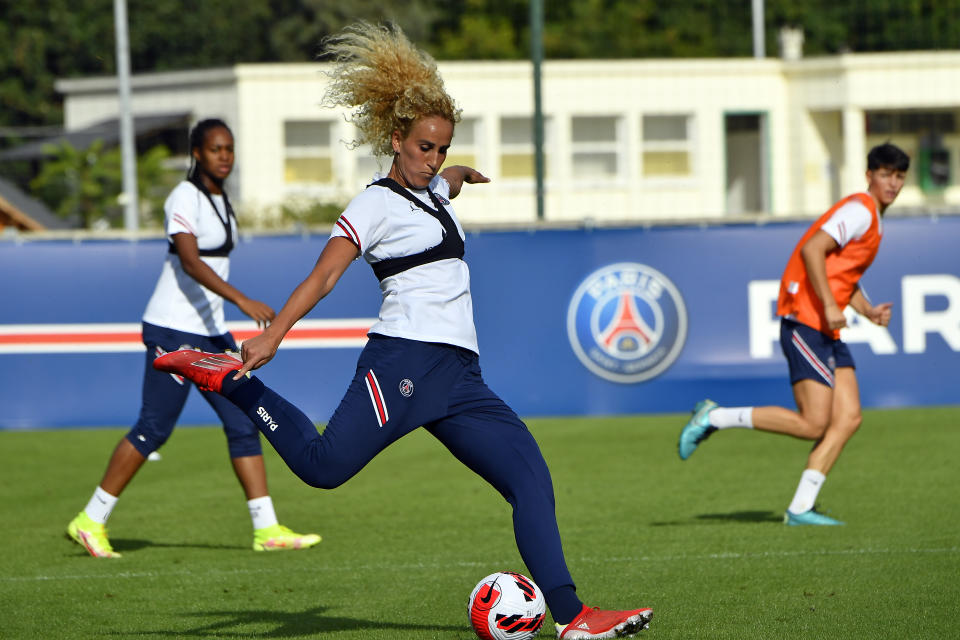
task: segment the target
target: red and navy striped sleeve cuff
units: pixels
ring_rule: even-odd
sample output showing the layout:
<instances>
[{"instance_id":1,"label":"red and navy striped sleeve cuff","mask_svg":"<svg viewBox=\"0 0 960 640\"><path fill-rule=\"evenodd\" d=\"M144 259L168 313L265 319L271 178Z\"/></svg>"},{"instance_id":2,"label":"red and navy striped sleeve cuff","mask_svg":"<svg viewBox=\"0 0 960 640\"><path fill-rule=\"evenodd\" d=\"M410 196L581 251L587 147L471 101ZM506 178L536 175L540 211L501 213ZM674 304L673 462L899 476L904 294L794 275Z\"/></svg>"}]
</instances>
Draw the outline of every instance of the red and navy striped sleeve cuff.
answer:
<instances>
[{"instance_id":1,"label":"red and navy striped sleeve cuff","mask_svg":"<svg viewBox=\"0 0 960 640\"><path fill-rule=\"evenodd\" d=\"M362 252L362 249L359 236L351 223L350 223L342 214L335 224L346 234L347 238L356 245L357 249Z\"/></svg>"}]
</instances>

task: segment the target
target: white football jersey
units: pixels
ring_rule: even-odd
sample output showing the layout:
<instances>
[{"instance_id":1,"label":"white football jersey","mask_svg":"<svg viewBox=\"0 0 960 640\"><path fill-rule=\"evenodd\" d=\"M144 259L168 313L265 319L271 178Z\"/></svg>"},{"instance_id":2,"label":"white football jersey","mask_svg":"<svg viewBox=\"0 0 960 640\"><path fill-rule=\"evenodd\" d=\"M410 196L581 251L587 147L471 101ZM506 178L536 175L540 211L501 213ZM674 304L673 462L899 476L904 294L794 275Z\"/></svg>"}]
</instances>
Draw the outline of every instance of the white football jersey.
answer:
<instances>
[{"instance_id":1,"label":"white football jersey","mask_svg":"<svg viewBox=\"0 0 960 640\"><path fill-rule=\"evenodd\" d=\"M214 336L227 333L224 317L223 298L204 287L184 272L179 256L167 253L160 276L143 316L143 321L159 326L201 335ZM196 236L199 249L215 249L223 245L227 240L224 224L228 216L222 195L212 195L216 210L211 205L211 201L190 182L184 181L176 186L165 202L165 228L168 239L178 233L189 233ZM226 281L229 275L229 257L200 256L202 260L221 278ZM236 220L231 216L229 220L233 238L237 237Z\"/></svg>"},{"instance_id":2,"label":"white football jersey","mask_svg":"<svg viewBox=\"0 0 960 640\"><path fill-rule=\"evenodd\" d=\"M447 258L413 267L383 279L380 283L382 298L378 321L371 327L370 332L388 336L455 345L479 353L473 315L468 266L462 259ZM415 255L440 244L443 239L443 227L439 220L413 203L385 187L371 186L355 197L341 215L331 233L331 237L345 237L356 245L364 259L371 264L387 259ZM449 183L437 175L428 187L438 198L451 217L462 240L465 235L449 201ZM427 191L407 190L433 210L433 205ZM383 174L376 174L373 181L383 178Z\"/></svg>"}]
</instances>

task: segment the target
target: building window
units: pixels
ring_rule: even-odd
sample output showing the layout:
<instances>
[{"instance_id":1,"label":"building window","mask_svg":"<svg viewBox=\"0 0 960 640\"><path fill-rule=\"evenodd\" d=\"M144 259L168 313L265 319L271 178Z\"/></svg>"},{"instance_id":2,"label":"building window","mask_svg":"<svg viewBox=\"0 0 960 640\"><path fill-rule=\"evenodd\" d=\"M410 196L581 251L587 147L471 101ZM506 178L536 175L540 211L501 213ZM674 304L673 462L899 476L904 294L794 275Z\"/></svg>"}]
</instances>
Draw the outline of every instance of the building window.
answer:
<instances>
[{"instance_id":1,"label":"building window","mask_svg":"<svg viewBox=\"0 0 960 640\"><path fill-rule=\"evenodd\" d=\"M484 171L479 165L478 141L481 137L478 133L479 123L478 118L463 118L455 127L452 143L445 162L445 166L464 165Z\"/></svg>"},{"instance_id":2,"label":"building window","mask_svg":"<svg viewBox=\"0 0 960 640\"><path fill-rule=\"evenodd\" d=\"M643 115L642 122L641 168L643 176L651 178L668 177L689 177L693 173L692 150L692 116L682 114L680 115Z\"/></svg>"},{"instance_id":3,"label":"building window","mask_svg":"<svg viewBox=\"0 0 960 640\"><path fill-rule=\"evenodd\" d=\"M389 171L391 160L391 156L384 156L378 157L373 154L371 145L364 144L350 150L350 156L354 158L355 164L355 168L356 186L362 188L370 184L375 174L379 173L385 175Z\"/></svg>"},{"instance_id":4,"label":"building window","mask_svg":"<svg viewBox=\"0 0 960 640\"><path fill-rule=\"evenodd\" d=\"M620 125L620 119L612 116L574 116L571 121L572 167L575 178L616 178L619 174L619 159L618 132Z\"/></svg>"},{"instance_id":5,"label":"building window","mask_svg":"<svg viewBox=\"0 0 960 640\"><path fill-rule=\"evenodd\" d=\"M532 117L502 117L500 121L500 176L509 179L519 179L526 178L531 179L535 177L535 153L534 146ZM549 137L549 118L544 118L544 145L546 148ZM544 157L545 173L548 162L545 152Z\"/></svg>"},{"instance_id":6,"label":"building window","mask_svg":"<svg viewBox=\"0 0 960 640\"><path fill-rule=\"evenodd\" d=\"M334 181L331 143L332 121L285 121L284 126L284 179L287 184L324 184L331 183Z\"/></svg>"},{"instance_id":7,"label":"building window","mask_svg":"<svg viewBox=\"0 0 960 640\"><path fill-rule=\"evenodd\" d=\"M866 116L867 135L912 134L952 134L957 132L955 113L948 111L933 111L906 110L902 111L867 111Z\"/></svg>"},{"instance_id":8,"label":"building window","mask_svg":"<svg viewBox=\"0 0 960 640\"><path fill-rule=\"evenodd\" d=\"M952 111L901 110L897 111L866 111L866 126L870 145L889 141L902 147L912 158L911 169L907 175L907 184L915 184L925 192L939 192L953 184L957 160L960 155L960 146L957 135L958 129L956 114Z\"/></svg>"}]
</instances>

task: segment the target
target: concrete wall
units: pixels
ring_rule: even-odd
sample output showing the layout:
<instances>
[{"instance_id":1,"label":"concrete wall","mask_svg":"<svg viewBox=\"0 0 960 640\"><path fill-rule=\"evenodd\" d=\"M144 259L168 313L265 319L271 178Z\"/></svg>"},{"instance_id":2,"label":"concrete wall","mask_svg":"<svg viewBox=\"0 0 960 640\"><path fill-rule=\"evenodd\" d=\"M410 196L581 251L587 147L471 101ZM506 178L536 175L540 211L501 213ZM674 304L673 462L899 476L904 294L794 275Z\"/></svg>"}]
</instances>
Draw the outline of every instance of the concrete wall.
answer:
<instances>
[{"instance_id":1,"label":"concrete wall","mask_svg":"<svg viewBox=\"0 0 960 640\"><path fill-rule=\"evenodd\" d=\"M865 152L880 139L866 131L867 115L876 110L949 110L960 116L960 52L848 55L791 61L767 59L548 61L543 65L543 104L546 117L546 215L550 221L606 220L611 221L717 218L728 216L726 115L762 113L767 124L762 162L769 199L765 213L777 216L818 215L841 194L864 188ZM214 115L226 118L237 134L236 199L243 209L269 216L272 207L296 197L344 203L368 182L374 161L361 150L352 150L342 143L355 137L343 111L321 106L326 79L323 63L240 65L233 68L135 76L133 84L134 108L139 113L187 110L197 118ZM446 62L439 65L448 89L464 111L460 131L472 126L468 158L494 181L478 189L459 210L465 222L527 223L536 217L534 180L530 177L511 177L504 145L514 145L522 138L501 130L508 118L529 118L533 110L532 67L528 62ZM284 122L313 120L329 122L331 179L325 183L292 183L285 178ZM116 114L115 82L103 78L61 81L57 88L65 94L66 127L73 129ZM680 156L689 168L683 175L656 174L647 163L665 143L645 141L644 123L661 116L686 117L686 136ZM960 187L951 186L934 194L922 191L915 180L909 182L897 205L903 207L960 207ZM616 140L595 145L579 143L576 127L585 118L606 118L615 125ZM617 165L612 174L578 168L577 154L589 156L593 148L595 162ZM960 133L953 131L946 139L956 166L960 157ZM917 150L917 135L895 140L909 152ZM450 158L459 153L456 136Z\"/></svg>"}]
</instances>

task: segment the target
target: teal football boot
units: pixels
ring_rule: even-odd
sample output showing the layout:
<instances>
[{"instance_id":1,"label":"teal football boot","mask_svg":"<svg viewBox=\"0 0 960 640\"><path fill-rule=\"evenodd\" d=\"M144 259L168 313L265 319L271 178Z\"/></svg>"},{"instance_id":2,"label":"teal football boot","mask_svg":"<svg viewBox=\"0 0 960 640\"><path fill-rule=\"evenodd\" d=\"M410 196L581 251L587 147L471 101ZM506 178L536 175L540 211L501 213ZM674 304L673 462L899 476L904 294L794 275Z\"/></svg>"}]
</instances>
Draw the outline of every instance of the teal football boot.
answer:
<instances>
[{"instance_id":1,"label":"teal football boot","mask_svg":"<svg viewBox=\"0 0 960 640\"><path fill-rule=\"evenodd\" d=\"M692 416L681 432L678 444L679 457L683 460L688 459L700 443L710 436L717 428L710 425L708 417L709 412L718 406L715 402L708 399L699 402L695 405Z\"/></svg>"},{"instance_id":2,"label":"teal football boot","mask_svg":"<svg viewBox=\"0 0 960 640\"><path fill-rule=\"evenodd\" d=\"M818 512L814 507L808 510L799 514L795 514L787 510L784 516L784 523L789 526L819 525L822 526L833 526L844 525L845 523Z\"/></svg>"}]
</instances>

